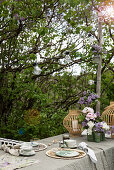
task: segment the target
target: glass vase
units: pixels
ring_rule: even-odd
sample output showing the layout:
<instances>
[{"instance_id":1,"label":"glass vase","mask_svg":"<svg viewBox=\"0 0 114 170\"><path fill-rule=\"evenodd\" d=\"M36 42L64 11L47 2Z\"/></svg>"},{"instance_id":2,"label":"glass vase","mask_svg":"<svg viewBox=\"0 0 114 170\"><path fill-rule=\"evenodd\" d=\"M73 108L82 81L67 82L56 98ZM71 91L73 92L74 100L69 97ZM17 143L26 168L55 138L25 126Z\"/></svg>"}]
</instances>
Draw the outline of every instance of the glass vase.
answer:
<instances>
[{"instance_id":1,"label":"glass vase","mask_svg":"<svg viewBox=\"0 0 114 170\"><path fill-rule=\"evenodd\" d=\"M94 141L98 143L101 141L101 133L99 132L94 132Z\"/></svg>"},{"instance_id":2,"label":"glass vase","mask_svg":"<svg viewBox=\"0 0 114 170\"><path fill-rule=\"evenodd\" d=\"M105 133L103 132L101 132L100 136L101 134L101 141L105 141Z\"/></svg>"},{"instance_id":3,"label":"glass vase","mask_svg":"<svg viewBox=\"0 0 114 170\"><path fill-rule=\"evenodd\" d=\"M93 131L91 135L90 136L87 132L87 140L91 142L95 141L94 140L94 138Z\"/></svg>"}]
</instances>

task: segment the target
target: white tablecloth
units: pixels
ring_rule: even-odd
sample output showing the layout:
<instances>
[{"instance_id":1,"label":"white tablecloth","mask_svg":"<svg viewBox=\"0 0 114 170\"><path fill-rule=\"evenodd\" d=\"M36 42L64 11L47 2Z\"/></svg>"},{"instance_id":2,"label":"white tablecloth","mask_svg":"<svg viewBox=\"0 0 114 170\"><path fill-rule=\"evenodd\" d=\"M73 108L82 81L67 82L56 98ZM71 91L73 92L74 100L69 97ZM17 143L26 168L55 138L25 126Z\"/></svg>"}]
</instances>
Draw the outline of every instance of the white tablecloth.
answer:
<instances>
[{"instance_id":1,"label":"white tablecloth","mask_svg":"<svg viewBox=\"0 0 114 170\"><path fill-rule=\"evenodd\" d=\"M52 148L60 147L58 143L55 144L54 142L51 146L48 146L46 150L38 152L35 153L37 154L33 156L30 158L37 159L40 161L38 164L34 164L24 168L21 169L24 170L114 170L114 139L105 139L107 140L99 143L92 142L88 142L86 139L86 136L83 137L76 137L77 143L78 144L81 142L86 142L91 149L93 149L98 160L96 164L93 163L87 155L83 158L79 159L67 160L60 159L56 159L49 157L45 154L47 150L49 150ZM57 135L59 136L56 136L44 139L39 141L41 143L48 145L48 144L53 142L53 140L58 141L62 140L62 135ZM2 155L3 151L0 151L0 155Z\"/></svg>"}]
</instances>

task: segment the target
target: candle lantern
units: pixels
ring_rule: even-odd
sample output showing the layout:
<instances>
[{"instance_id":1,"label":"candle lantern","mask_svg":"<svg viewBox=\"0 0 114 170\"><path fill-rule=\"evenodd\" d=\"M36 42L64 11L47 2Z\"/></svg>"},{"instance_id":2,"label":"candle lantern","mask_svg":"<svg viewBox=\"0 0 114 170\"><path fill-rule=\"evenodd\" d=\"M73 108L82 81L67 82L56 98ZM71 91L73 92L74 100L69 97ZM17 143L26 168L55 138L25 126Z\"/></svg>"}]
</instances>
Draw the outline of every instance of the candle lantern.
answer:
<instances>
[{"instance_id":1,"label":"candle lantern","mask_svg":"<svg viewBox=\"0 0 114 170\"><path fill-rule=\"evenodd\" d=\"M110 102L110 105L109 106L105 108L104 112L102 114L102 116L101 116L104 121L110 126L111 130L111 137L114 138L114 128L113 130L114 126L114 102Z\"/></svg>"},{"instance_id":2,"label":"candle lantern","mask_svg":"<svg viewBox=\"0 0 114 170\"><path fill-rule=\"evenodd\" d=\"M77 119L79 115L81 112L80 110L69 110L69 114L64 118L63 123L64 127L69 131L70 136L80 136L81 134L81 126L82 128L81 124L79 124Z\"/></svg>"}]
</instances>

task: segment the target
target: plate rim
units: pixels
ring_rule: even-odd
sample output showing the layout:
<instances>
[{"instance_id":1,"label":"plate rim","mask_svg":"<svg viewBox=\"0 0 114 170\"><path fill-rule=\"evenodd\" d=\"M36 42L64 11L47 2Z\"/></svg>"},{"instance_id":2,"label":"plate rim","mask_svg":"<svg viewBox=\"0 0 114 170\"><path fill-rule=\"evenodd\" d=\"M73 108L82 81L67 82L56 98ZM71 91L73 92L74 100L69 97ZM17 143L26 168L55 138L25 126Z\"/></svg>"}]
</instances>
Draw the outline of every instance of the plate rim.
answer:
<instances>
[{"instance_id":1,"label":"plate rim","mask_svg":"<svg viewBox=\"0 0 114 170\"><path fill-rule=\"evenodd\" d=\"M74 157L79 156L79 152L71 150L62 150L61 151L57 151L54 153L58 156L63 157ZM70 155L61 155L57 153L59 152L72 152L76 154L72 156Z\"/></svg>"}]
</instances>

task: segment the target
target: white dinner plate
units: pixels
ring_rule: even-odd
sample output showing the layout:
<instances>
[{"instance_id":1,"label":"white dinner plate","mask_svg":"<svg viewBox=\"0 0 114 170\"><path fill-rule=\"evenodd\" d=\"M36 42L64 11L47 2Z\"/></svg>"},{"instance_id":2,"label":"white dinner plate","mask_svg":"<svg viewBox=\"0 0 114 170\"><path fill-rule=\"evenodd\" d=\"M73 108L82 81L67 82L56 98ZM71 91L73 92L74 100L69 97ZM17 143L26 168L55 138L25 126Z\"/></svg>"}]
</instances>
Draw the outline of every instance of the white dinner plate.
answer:
<instances>
[{"instance_id":1,"label":"white dinner plate","mask_svg":"<svg viewBox=\"0 0 114 170\"><path fill-rule=\"evenodd\" d=\"M62 151L57 151L56 154L57 156L66 157L74 157L79 155L79 153L75 151L67 150L60 150Z\"/></svg>"}]
</instances>

